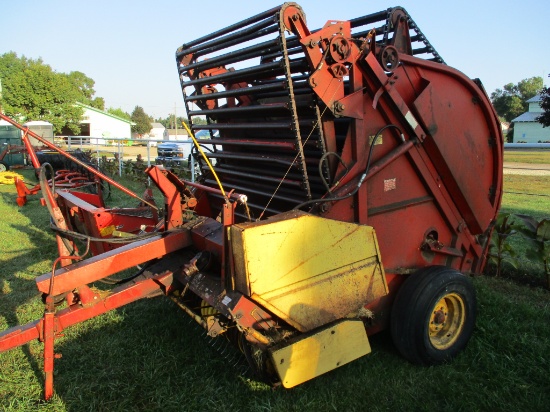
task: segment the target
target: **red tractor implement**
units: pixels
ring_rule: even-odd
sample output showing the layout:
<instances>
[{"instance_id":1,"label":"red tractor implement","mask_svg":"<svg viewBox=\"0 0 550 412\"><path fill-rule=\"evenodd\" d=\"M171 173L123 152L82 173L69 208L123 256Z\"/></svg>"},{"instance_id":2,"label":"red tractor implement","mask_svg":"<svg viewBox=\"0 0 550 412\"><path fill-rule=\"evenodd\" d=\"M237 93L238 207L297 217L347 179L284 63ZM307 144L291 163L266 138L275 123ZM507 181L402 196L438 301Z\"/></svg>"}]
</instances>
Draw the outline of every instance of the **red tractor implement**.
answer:
<instances>
[{"instance_id":1,"label":"red tractor implement","mask_svg":"<svg viewBox=\"0 0 550 412\"><path fill-rule=\"evenodd\" d=\"M35 279L39 290L45 296L46 308L43 319L0 333L0 352L36 339L44 341L46 399L53 394L54 340L65 328L134 301L161 293L168 296L212 337L230 336L259 374L290 388L370 353L369 336L389 327L395 344L404 357L417 364L438 364L456 356L466 345L474 329L476 310L475 292L467 275L482 272L502 194L502 138L499 121L480 82L446 65L404 8L393 8L347 21L330 21L319 30L309 30L303 10L296 3L287 3L180 46L175 58L192 131L220 131L213 138L195 141L201 154L199 182L188 182L161 168L151 167L145 172L164 195L164 216L159 219L150 199L137 209L106 209L97 196L65 190L42 190L54 218L62 266ZM91 283L140 264L141 270L106 294L92 290ZM85 240L94 257L78 253L74 239Z\"/></svg>"},{"instance_id":2,"label":"red tractor implement","mask_svg":"<svg viewBox=\"0 0 550 412\"><path fill-rule=\"evenodd\" d=\"M41 166L40 156L44 157L48 157L53 154L60 157L64 157L72 167L80 169L81 171L73 169L56 169L50 168L45 176L49 175L47 184L59 188L72 189L76 189L94 186L94 190L101 191L104 185L101 178L102 174L91 173L92 170L97 171L94 167L83 159L79 158L75 152L68 152L61 149L32 131L27 127L0 113L0 118L21 130L21 134L22 146L12 146L8 145L0 155L0 162L8 153L26 153L37 174ZM41 188L40 184L31 187L20 178L16 177L12 180L16 187L17 193L17 205L24 206L27 202L27 196L31 195L35 195L40 192ZM44 146L36 149L31 143L29 136L31 136Z\"/></svg>"}]
</instances>

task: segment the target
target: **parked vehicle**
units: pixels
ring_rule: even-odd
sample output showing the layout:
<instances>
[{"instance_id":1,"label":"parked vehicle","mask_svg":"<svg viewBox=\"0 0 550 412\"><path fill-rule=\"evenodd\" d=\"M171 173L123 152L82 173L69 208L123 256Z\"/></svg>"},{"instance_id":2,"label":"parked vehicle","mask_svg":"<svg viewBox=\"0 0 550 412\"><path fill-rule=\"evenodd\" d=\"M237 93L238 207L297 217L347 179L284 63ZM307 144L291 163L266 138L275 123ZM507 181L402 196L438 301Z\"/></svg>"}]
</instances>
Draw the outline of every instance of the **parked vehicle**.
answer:
<instances>
[{"instance_id":1,"label":"parked vehicle","mask_svg":"<svg viewBox=\"0 0 550 412\"><path fill-rule=\"evenodd\" d=\"M182 141L161 143L157 147L158 156L154 159L157 165L162 165L167 168L172 168L191 167L191 154L194 158L194 164L196 164L196 172L200 174L200 162L198 152L194 146L192 139L188 138ZM202 141L219 137L219 130L212 130L212 137L209 130L200 130L195 134L195 138L199 141ZM201 144L201 148L207 152L212 152L216 150L212 144ZM221 150L219 147L217 150Z\"/></svg>"}]
</instances>

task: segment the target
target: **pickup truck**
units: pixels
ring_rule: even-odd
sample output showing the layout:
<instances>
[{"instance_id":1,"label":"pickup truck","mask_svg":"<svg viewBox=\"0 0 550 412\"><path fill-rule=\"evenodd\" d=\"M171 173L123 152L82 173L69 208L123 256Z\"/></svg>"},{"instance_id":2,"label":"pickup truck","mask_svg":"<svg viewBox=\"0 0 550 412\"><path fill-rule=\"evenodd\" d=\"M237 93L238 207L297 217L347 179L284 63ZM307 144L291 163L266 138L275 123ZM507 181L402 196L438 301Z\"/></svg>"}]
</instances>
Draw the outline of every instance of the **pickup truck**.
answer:
<instances>
[{"instance_id":1,"label":"pickup truck","mask_svg":"<svg viewBox=\"0 0 550 412\"><path fill-rule=\"evenodd\" d=\"M196 165L198 166L196 150L192 150L193 146L193 140L189 138L183 141L160 143L157 147L157 151L158 155L155 160L156 165L162 165L167 168L175 168L183 166L188 166L190 169L191 157L191 153L193 153ZM210 132L207 130L200 130L195 135L196 138L202 140L211 138ZM203 144L202 146L205 151L214 151L213 145L207 144ZM219 131L213 130L212 132L215 139L219 135ZM196 172L199 171L196 166Z\"/></svg>"}]
</instances>

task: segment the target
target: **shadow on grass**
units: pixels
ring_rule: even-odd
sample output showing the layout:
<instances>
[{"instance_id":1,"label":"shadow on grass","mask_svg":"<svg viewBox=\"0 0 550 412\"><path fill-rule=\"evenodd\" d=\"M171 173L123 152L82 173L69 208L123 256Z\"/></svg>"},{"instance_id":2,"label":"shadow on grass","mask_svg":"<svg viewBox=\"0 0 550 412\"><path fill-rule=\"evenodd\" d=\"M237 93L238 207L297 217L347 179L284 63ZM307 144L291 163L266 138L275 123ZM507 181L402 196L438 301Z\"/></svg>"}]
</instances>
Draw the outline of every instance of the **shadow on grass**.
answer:
<instances>
[{"instance_id":1,"label":"shadow on grass","mask_svg":"<svg viewBox=\"0 0 550 412\"><path fill-rule=\"evenodd\" d=\"M88 322L85 333L76 332L76 336L57 345L57 350L63 353L63 358L56 362L56 392L69 412L85 409L95 410L212 410L206 404L222 400L217 399L228 384L245 396L248 389L240 367L233 368L210 344L202 329L193 323L164 296L137 302ZM237 349L226 349L226 355L237 355Z\"/></svg>"},{"instance_id":2,"label":"shadow on grass","mask_svg":"<svg viewBox=\"0 0 550 412\"><path fill-rule=\"evenodd\" d=\"M1 306L1 314L9 328L15 327L22 323L18 313L22 305L29 304L39 293L33 278L27 276L23 277L16 274L16 272L26 274L34 272L30 267L36 263L38 259L43 260L44 257L38 249L32 249L22 252L17 251L14 257L3 260L0 266L3 276L1 287L10 291L2 296ZM42 231L32 226L10 225L14 230L26 235L32 244L39 245L47 244L52 242L51 236L49 236ZM43 379L42 371L37 362L35 356L31 352L28 344L24 344L21 348L31 367L34 373L39 379Z\"/></svg>"},{"instance_id":3,"label":"shadow on grass","mask_svg":"<svg viewBox=\"0 0 550 412\"><path fill-rule=\"evenodd\" d=\"M327 398L337 397L339 392L348 385L347 379L359 382L372 361L380 364L380 359L393 358L397 364L406 364L393 347L389 334L381 333L371 339L374 357L368 356L290 390L281 387L273 388L256 380L243 367L245 360L236 348L229 348L220 353L213 347L201 328L192 322L168 299L160 297L137 302L102 318L94 319L85 332L76 332L74 339L70 336L55 348L64 355L62 359L56 362L56 393L68 411L91 410L157 410L170 411L193 410L209 411L226 410L323 410ZM234 354L240 357L240 364L228 360L227 356L235 360ZM339 398L337 404L344 407L347 401ZM351 402L362 402L358 399Z\"/></svg>"},{"instance_id":4,"label":"shadow on grass","mask_svg":"<svg viewBox=\"0 0 550 412\"><path fill-rule=\"evenodd\" d=\"M39 294L33 277L43 274L42 267L46 268L50 265L39 263L55 259L56 249L53 235L49 231L49 214L47 210L39 205L40 196L27 196L28 204L22 207L18 207L16 201L17 196L15 186L2 188L0 203L4 205L2 209L7 215L20 214L31 224L22 224L20 218L5 217L2 236L3 242L6 246L2 252L2 259L0 263L0 269L2 276L0 287L3 292L0 304L0 315L4 318L8 328L15 327L19 325L37 319L31 319L20 310L22 306L32 307L31 311L38 314L37 318L41 317L42 311L36 309L36 299ZM43 374L36 355L32 353L29 344L21 345L22 351L32 371L41 382ZM32 181L34 172L30 170L18 170L17 172L25 176L25 180Z\"/></svg>"},{"instance_id":5,"label":"shadow on grass","mask_svg":"<svg viewBox=\"0 0 550 412\"><path fill-rule=\"evenodd\" d=\"M521 262L517 269L510 264L504 261L503 263L500 275L497 277L497 270L495 264L488 262L484 271L484 275L492 277L510 280L519 285L546 289L550 289L550 286L543 271L536 265L529 261L525 261L523 265Z\"/></svg>"}]
</instances>

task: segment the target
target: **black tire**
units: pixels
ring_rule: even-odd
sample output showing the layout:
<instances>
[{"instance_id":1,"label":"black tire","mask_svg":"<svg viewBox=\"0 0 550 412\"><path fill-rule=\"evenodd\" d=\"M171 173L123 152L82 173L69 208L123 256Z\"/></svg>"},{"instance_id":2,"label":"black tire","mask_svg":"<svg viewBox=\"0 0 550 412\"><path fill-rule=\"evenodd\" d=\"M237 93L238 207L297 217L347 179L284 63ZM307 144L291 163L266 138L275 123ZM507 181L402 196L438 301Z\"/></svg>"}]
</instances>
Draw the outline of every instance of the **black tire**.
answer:
<instances>
[{"instance_id":1,"label":"black tire","mask_svg":"<svg viewBox=\"0 0 550 412\"><path fill-rule=\"evenodd\" d=\"M433 266L419 270L407 279L398 292L392 308L391 321L391 332L394 344L401 354L408 360L415 364L430 365L441 364L455 357L467 344L473 332L476 316L476 294L470 279L454 269L442 266Z\"/></svg>"},{"instance_id":2,"label":"black tire","mask_svg":"<svg viewBox=\"0 0 550 412\"><path fill-rule=\"evenodd\" d=\"M8 164L4 162L1 162L0 160L0 172L4 172L9 171L10 168Z\"/></svg>"}]
</instances>

